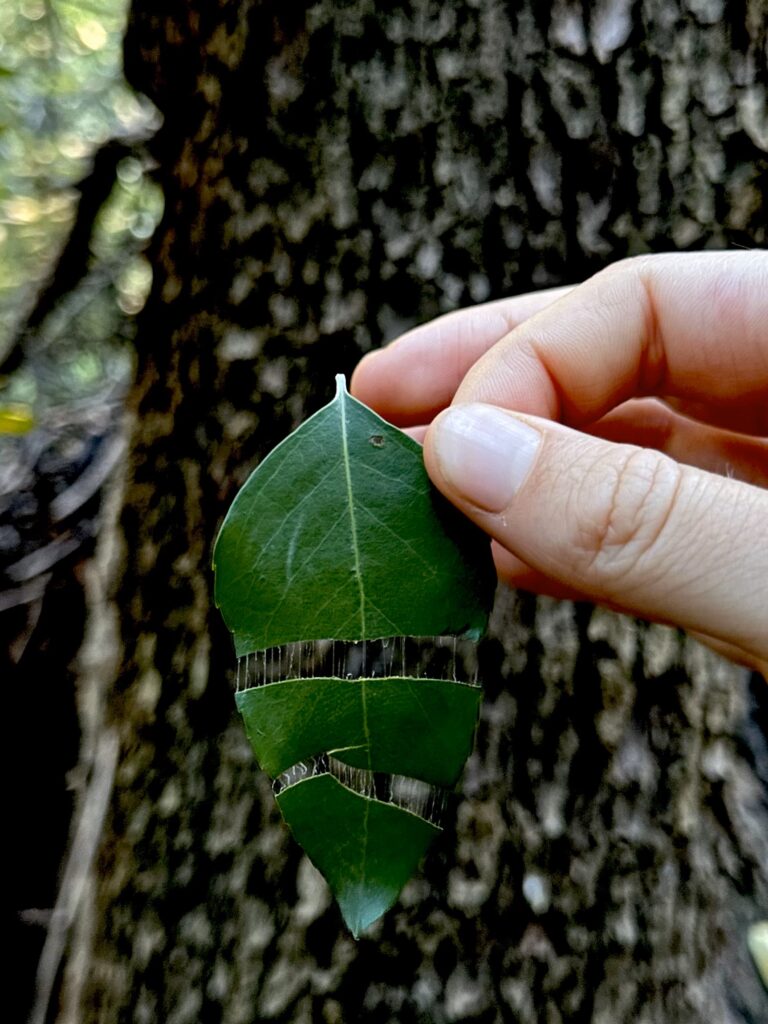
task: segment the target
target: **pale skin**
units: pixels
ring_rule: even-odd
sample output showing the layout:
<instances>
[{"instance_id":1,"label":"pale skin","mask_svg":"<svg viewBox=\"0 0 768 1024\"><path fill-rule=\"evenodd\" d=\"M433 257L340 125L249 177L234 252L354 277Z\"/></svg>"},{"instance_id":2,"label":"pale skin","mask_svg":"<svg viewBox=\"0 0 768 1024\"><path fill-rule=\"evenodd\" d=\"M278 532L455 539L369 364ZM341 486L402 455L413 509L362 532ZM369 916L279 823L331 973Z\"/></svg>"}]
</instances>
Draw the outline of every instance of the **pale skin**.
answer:
<instances>
[{"instance_id":1,"label":"pale skin","mask_svg":"<svg viewBox=\"0 0 768 1024\"><path fill-rule=\"evenodd\" d=\"M522 295L449 314L418 328L362 360L352 377L351 393L424 442L426 468L436 487L492 537L499 576L513 586L555 596L595 601L635 615L684 627L729 657L768 676L768 252L740 251L649 256L620 261L578 286Z\"/></svg>"}]
</instances>

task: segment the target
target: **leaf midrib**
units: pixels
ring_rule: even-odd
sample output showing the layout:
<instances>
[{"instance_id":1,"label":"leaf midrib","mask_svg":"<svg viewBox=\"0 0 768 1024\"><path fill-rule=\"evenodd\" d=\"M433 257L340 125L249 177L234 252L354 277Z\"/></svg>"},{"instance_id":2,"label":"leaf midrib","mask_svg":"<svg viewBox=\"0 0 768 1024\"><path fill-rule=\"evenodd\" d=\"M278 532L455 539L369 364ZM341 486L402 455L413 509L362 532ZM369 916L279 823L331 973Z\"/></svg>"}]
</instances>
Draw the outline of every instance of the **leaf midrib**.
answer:
<instances>
[{"instance_id":1,"label":"leaf midrib","mask_svg":"<svg viewBox=\"0 0 768 1024\"><path fill-rule=\"evenodd\" d=\"M354 568L359 593L360 611L360 633L364 643L366 638L365 592L362 576L349 451L347 428L347 392L343 376L337 379L337 385L340 398L340 412L342 443L342 453L346 485ZM363 890L367 886L367 860L368 854L370 801L366 800L362 828L363 843L361 859L360 884ZM366 688L362 685L361 692L363 730L368 752L368 766L371 770L370 734L367 709Z\"/></svg>"},{"instance_id":2,"label":"leaf midrib","mask_svg":"<svg viewBox=\"0 0 768 1024\"><path fill-rule=\"evenodd\" d=\"M347 394L342 375L337 380L340 399L340 413L342 444L342 451L350 524L350 531L355 575L359 592L360 606L360 623L361 639L366 639L365 591L363 584L354 500L349 452L347 429Z\"/></svg>"}]
</instances>

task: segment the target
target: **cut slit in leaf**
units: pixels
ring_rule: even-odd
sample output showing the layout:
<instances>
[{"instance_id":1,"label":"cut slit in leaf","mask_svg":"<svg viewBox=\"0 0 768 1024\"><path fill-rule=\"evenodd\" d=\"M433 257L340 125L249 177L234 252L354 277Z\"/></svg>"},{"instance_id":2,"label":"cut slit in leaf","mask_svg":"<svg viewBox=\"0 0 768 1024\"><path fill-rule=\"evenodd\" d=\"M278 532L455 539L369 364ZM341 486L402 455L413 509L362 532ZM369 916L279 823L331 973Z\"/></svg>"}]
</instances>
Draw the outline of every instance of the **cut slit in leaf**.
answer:
<instances>
[{"instance_id":1,"label":"cut slit in leaf","mask_svg":"<svg viewBox=\"0 0 768 1024\"><path fill-rule=\"evenodd\" d=\"M249 478L227 515L215 547L216 600L233 635L247 681L255 674L260 685L237 692L249 739L263 768L284 782L276 801L297 839L327 879L355 936L392 904L438 830L436 821L425 819L420 787L440 804L439 788L454 786L470 749L480 701L480 689L452 678L413 678L406 672L406 637L479 637L484 631L496 581L488 539L433 490L424 470L421 447L348 395L340 377L336 398L278 446ZM401 802L381 800L378 791L356 788L351 779L376 779L384 771L410 796ZM350 650L337 661L334 641L380 641L368 653ZM316 659L329 643L331 664ZM331 763L337 770L315 770Z\"/></svg>"},{"instance_id":2,"label":"cut slit in leaf","mask_svg":"<svg viewBox=\"0 0 768 1024\"><path fill-rule=\"evenodd\" d=\"M244 656L238 660L237 689L247 689L286 679L325 678L427 677L477 685L478 668L475 642L453 636L431 637L401 637L353 642L326 640L284 644Z\"/></svg>"}]
</instances>

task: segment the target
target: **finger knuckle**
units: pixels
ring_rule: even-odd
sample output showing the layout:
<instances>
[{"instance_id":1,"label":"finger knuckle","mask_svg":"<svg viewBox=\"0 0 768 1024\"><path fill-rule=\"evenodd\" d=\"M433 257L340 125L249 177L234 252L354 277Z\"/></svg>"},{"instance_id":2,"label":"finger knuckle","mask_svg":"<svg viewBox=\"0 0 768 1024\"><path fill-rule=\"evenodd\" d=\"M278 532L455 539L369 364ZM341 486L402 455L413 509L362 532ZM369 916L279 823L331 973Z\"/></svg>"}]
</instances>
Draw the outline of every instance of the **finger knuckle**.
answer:
<instances>
[{"instance_id":1,"label":"finger knuckle","mask_svg":"<svg viewBox=\"0 0 768 1024\"><path fill-rule=\"evenodd\" d=\"M581 480L580 504L584 512L578 521L577 549L586 575L600 583L608 596L618 591L639 571L646 575L663 572L665 532L680 489L681 467L672 460L654 451L626 446L612 450L609 455L593 464Z\"/></svg>"}]
</instances>

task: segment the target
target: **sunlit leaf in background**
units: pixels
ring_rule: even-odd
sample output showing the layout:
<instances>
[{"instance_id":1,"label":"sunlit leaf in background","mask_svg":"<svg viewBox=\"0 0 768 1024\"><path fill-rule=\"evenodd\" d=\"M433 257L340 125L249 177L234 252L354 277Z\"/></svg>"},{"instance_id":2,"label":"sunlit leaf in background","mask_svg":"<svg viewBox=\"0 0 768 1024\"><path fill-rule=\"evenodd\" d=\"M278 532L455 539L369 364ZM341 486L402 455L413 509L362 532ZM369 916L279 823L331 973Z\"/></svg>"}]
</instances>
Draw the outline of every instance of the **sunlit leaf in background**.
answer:
<instances>
[{"instance_id":1,"label":"sunlit leaf in background","mask_svg":"<svg viewBox=\"0 0 768 1024\"><path fill-rule=\"evenodd\" d=\"M12 434L17 435L26 433L33 428L35 421L31 407L21 403L0 404L0 434Z\"/></svg>"},{"instance_id":2,"label":"sunlit leaf in background","mask_svg":"<svg viewBox=\"0 0 768 1024\"><path fill-rule=\"evenodd\" d=\"M122 42L128 6L128 0L23 0L18 4L0 4L0 327L0 361L55 263L72 225L78 194L73 187L90 170L92 154L107 140L147 134L155 125L156 114L150 104L130 91L122 76ZM161 193L147 179L139 159L128 158L119 166L116 184L96 223L89 276L77 296L67 297L53 322L45 324L35 368L24 367L1 383L6 400L26 400L29 375L35 375L36 403L56 404L127 372L128 361L121 351L125 318L141 310L150 284L149 268L140 250L153 231L162 210ZM91 353L88 373L81 357L85 349ZM93 373L93 358L102 362L100 373Z\"/></svg>"}]
</instances>

